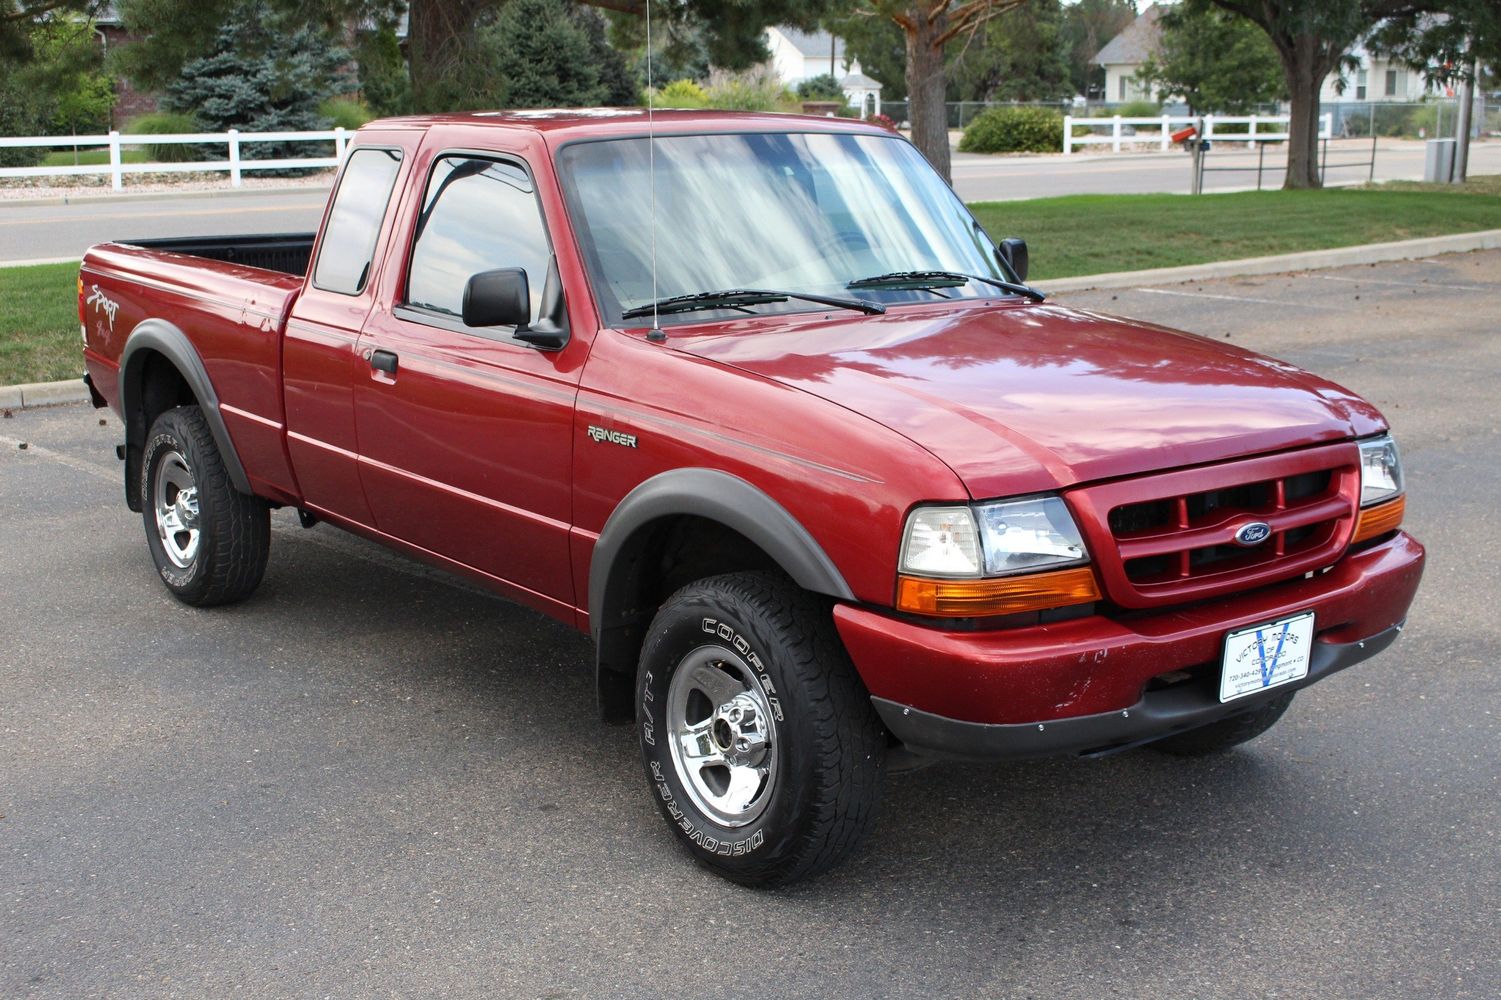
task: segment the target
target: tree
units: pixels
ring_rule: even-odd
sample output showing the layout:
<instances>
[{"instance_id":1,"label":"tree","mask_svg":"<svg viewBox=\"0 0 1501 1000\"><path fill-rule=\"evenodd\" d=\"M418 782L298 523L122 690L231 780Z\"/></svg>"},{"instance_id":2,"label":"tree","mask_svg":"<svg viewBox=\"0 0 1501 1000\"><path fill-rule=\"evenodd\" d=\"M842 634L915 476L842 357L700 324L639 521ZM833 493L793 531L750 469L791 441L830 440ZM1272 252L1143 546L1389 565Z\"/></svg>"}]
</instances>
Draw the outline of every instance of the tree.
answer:
<instances>
[{"instance_id":1,"label":"tree","mask_svg":"<svg viewBox=\"0 0 1501 1000\"><path fill-rule=\"evenodd\" d=\"M407 114L411 108L411 88L406 66L393 25L388 23L376 25L375 30L366 32L358 39L355 52L361 95L367 106L379 117Z\"/></svg>"},{"instance_id":2,"label":"tree","mask_svg":"<svg viewBox=\"0 0 1501 1000\"><path fill-rule=\"evenodd\" d=\"M334 44L327 33L308 25L290 28L260 4L249 0L239 5L220 30L212 53L185 64L178 79L168 87L165 102L168 110L190 113L205 132L222 132L232 128L250 132L313 130L326 125L318 111L318 103L335 91L338 75L349 54ZM244 147L248 158L288 158L311 154L303 143L258 143Z\"/></svg>"},{"instance_id":3,"label":"tree","mask_svg":"<svg viewBox=\"0 0 1501 1000\"><path fill-rule=\"evenodd\" d=\"M949 147L946 102L947 79L945 57L947 46L956 39L970 36L996 18L1022 5L1027 0L859 0L852 9L857 16L886 19L894 23L902 31L905 54L905 76L912 141L947 182L951 180L951 156Z\"/></svg>"},{"instance_id":4,"label":"tree","mask_svg":"<svg viewBox=\"0 0 1501 1000\"><path fill-rule=\"evenodd\" d=\"M1432 81L1461 84L1462 105L1454 176L1459 182L1466 178L1475 88L1483 86L1482 66L1501 68L1501 6L1494 0L1447 0L1436 5L1435 16L1409 14L1388 19L1370 40L1372 48L1404 61Z\"/></svg>"},{"instance_id":5,"label":"tree","mask_svg":"<svg viewBox=\"0 0 1501 1000\"><path fill-rule=\"evenodd\" d=\"M992 21L974 35L948 59L948 73L953 84L951 95L961 100L993 100L1051 102L1070 95L1072 91L1064 26L1063 8L1059 0L1035 0L1006 18Z\"/></svg>"},{"instance_id":6,"label":"tree","mask_svg":"<svg viewBox=\"0 0 1501 1000\"><path fill-rule=\"evenodd\" d=\"M1277 52L1291 106L1285 188L1315 188L1321 186L1317 157L1319 122L1319 91L1324 79L1339 66L1349 48L1386 18L1411 16L1436 6L1427 0L1186 0L1187 6L1203 7L1207 2L1247 19L1265 31Z\"/></svg>"},{"instance_id":7,"label":"tree","mask_svg":"<svg viewBox=\"0 0 1501 1000\"><path fill-rule=\"evenodd\" d=\"M328 29L342 28L352 21L391 19L404 8L408 15L408 64L415 110L442 110L453 80L463 76L471 56L476 29L514 0L323 0L317 4L301 0L262 0L262 5L278 15ZM687 26L702 26L706 52L714 65L741 70L764 60L768 54L761 36L766 27L780 23L809 29L840 0L651 0L654 26L669 33ZM144 86L159 86L175 78L182 65L205 49L231 11L235 0L119 0L119 10L127 27L144 37L125 52L127 75ZM649 0L575 0L579 3L618 14L617 24L640 24ZM36 3L64 0L24 0Z\"/></svg>"},{"instance_id":8,"label":"tree","mask_svg":"<svg viewBox=\"0 0 1501 1000\"><path fill-rule=\"evenodd\" d=\"M113 80L102 71L102 58L87 18L70 9L59 7L43 13L33 4L29 11L36 16L6 22L3 53L0 57L0 135L20 136L73 134L105 131L109 125L109 116L115 100ZM39 147L0 150L0 166L33 166L44 158L48 150Z\"/></svg>"},{"instance_id":9,"label":"tree","mask_svg":"<svg viewBox=\"0 0 1501 1000\"><path fill-rule=\"evenodd\" d=\"M478 90L474 106L500 106L518 108L566 106L590 106L605 103L607 90L593 57L589 35L560 0L512 0L496 14L485 18L475 37L475 52L481 57L473 64L481 79L490 85L489 91Z\"/></svg>"},{"instance_id":10,"label":"tree","mask_svg":"<svg viewBox=\"0 0 1501 1000\"><path fill-rule=\"evenodd\" d=\"M1104 68L1092 64L1093 58L1109 41L1128 27L1138 17L1134 0L1080 0L1065 8L1063 31L1067 47L1073 93L1088 97L1093 92L1104 93Z\"/></svg>"},{"instance_id":11,"label":"tree","mask_svg":"<svg viewBox=\"0 0 1501 1000\"><path fill-rule=\"evenodd\" d=\"M30 60L33 54L32 47L34 31L51 20L69 14L90 15L103 5L103 0L0 0L0 69L10 68Z\"/></svg>"},{"instance_id":12,"label":"tree","mask_svg":"<svg viewBox=\"0 0 1501 1000\"><path fill-rule=\"evenodd\" d=\"M1235 114L1248 112L1255 105L1276 100L1281 91L1282 75L1279 60L1265 33L1249 22L1214 7L1191 6L1177 8L1164 13L1159 21L1162 30L1157 50L1149 56L1136 76L1143 83L1156 88L1161 94L1182 96L1192 115L1212 111Z\"/></svg>"},{"instance_id":13,"label":"tree","mask_svg":"<svg viewBox=\"0 0 1501 1000\"><path fill-rule=\"evenodd\" d=\"M837 79L831 74L826 73L801 81L796 88L797 98L809 101L834 101L845 102L847 98Z\"/></svg>"},{"instance_id":14,"label":"tree","mask_svg":"<svg viewBox=\"0 0 1501 1000\"><path fill-rule=\"evenodd\" d=\"M904 32L889 18L871 16L867 11L841 14L826 19L825 25L832 33L844 40L846 56L859 62L864 72L882 84L882 101L905 101L907 97L906 82L906 49Z\"/></svg>"}]
</instances>

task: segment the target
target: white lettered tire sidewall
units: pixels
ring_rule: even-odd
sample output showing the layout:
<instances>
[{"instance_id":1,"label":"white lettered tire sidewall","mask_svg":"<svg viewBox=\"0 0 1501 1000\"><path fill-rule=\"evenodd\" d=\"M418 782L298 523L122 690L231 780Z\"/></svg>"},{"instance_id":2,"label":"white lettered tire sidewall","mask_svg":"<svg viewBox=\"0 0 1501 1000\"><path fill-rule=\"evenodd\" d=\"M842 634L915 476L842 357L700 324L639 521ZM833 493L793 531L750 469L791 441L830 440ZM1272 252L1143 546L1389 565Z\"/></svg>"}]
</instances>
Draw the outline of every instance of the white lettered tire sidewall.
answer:
<instances>
[{"instance_id":1,"label":"white lettered tire sidewall","mask_svg":"<svg viewBox=\"0 0 1501 1000\"><path fill-rule=\"evenodd\" d=\"M143 451L141 493L144 511L148 521L147 536L151 554L157 569L165 584L176 593L191 589L195 581L204 571L205 546L199 545L196 557L187 568L178 568L167 555L161 540L152 529L153 506L153 487L163 459L172 452L180 453L196 476L202 467L201 458L189 436L178 434L174 425L160 420L152 429ZM213 503L212 497L205 491L200 491L199 498L201 523L208 524L212 510L203 508Z\"/></svg>"},{"instance_id":2,"label":"white lettered tire sidewall","mask_svg":"<svg viewBox=\"0 0 1501 1000\"><path fill-rule=\"evenodd\" d=\"M834 633L827 606L772 574L744 573L712 578L687 586L667 600L651 624L644 643L636 687L638 738L653 799L677 837L695 859L736 882L767 887L815 875L839 862L859 845L873 820L879 779L884 770L884 732L870 707L869 700ZM668 696L673 674L690 654L706 645L722 647L752 669L769 708L772 749L776 754L766 806L745 825L730 827L709 817L695 804L675 766L668 724Z\"/></svg>"}]
</instances>

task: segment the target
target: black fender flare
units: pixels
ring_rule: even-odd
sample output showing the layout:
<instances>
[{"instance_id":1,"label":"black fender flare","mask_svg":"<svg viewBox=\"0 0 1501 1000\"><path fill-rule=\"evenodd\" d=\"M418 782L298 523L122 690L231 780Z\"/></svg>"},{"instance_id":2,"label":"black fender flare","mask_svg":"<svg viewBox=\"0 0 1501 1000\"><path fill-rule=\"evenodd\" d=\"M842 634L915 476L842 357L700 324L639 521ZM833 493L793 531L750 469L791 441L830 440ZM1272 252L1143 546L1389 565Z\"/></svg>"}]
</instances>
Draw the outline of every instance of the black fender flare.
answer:
<instances>
[{"instance_id":1,"label":"black fender flare","mask_svg":"<svg viewBox=\"0 0 1501 1000\"><path fill-rule=\"evenodd\" d=\"M142 380L146 358L153 352L162 355L173 365L189 387L202 410L231 482L237 490L248 495L253 494L249 481L223 419L218 398L199 354L183 331L164 319L146 319L132 330L121 353L118 380L119 397L126 431L126 481L128 499L134 471L130 456L135 456L137 464L149 429L145 424L142 396Z\"/></svg>"},{"instance_id":2,"label":"black fender flare","mask_svg":"<svg viewBox=\"0 0 1501 1000\"><path fill-rule=\"evenodd\" d=\"M629 704L628 686L634 686L635 664L625 652L638 647L630 627L640 623L648 609L634 607L628 596L639 565L639 552L635 551L639 531L653 522L667 517L689 515L711 520L737 532L762 549L799 587L840 600L856 599L840 572L806 528L774 499L748 481L722 471L705 468L682 468L661 473L639 484L618 505L608 519L594 547L590 563L588 599L590 630L597 647L596 675L601 707L606 717L622 721L621 694Z\"/></svg>"}]
</instances>

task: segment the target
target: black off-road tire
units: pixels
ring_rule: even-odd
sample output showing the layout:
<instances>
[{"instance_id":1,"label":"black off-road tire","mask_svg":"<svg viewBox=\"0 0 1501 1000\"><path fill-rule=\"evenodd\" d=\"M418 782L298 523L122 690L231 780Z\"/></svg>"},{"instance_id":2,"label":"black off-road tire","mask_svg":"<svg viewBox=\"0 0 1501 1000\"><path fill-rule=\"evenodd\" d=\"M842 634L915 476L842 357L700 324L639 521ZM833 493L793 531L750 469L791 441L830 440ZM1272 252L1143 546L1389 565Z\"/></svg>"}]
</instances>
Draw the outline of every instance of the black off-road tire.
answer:
<instances>
[{"instance_id":1,"label":"black off-road tire","mask_svg":"<svg viewBox=\"0 0 1501 1000\"><path fill-rule=\"evenodd\" d=\"M1148 744L1150 748L1176 756L1202 756L1220 753L1256 738L1272 727L1284 714L1292 702L1295 692L1290 691L1255 709Z\"/></svg>"},{"instance_id":2,"label":"black off-road tire","mask_svg":"<svg viewBox=\"0 0 1501 1000\"><path fill-rule=\"evenodd\" d=\"M141 493L143 517L151 556L165 585L181 602L200 607L231 603L249 596L261 582L269 555L270 529L268 505L261 499L238 492L232 485L205 417L198 406L183 406L164 412L154 422L146 438L141 466ZM184 475L173 456L179 456L197 495L197 539L186 565L178 565L186 547L177 549L177 559L169 555L158 520L156 494L159 477ZM166 494L175 498L182 491L168 482Z\"/></svg>"},{"instance_id":3,"label":"black off-road tire","mask_svg":"<svg viewBox=\"0 0 1501 1000\"><path fill-rule=\"evenodd\" d=\"M767 888L808 878L832 868L855 851L874 824L885 763L886 734L835 631L828 604L774 573L737 573L705 579L680 589L659 609L645 639L636 685L638 737L653 797L676 836L696 861L737 883ZM695 780L693 793L685 783L681 750L674 752L674 676L681 670L683 690L694 690L692 680L702 668L757 682L759 693L745 680L735 702L759 698L768 711L765 733L769 748L758 764L769 768L757 816L727 823L701 806L705 779ZM705 697L700 689L698 706L733 703ZM736 743L727 730L726 746Z\"/></svg>"}]
</instances>

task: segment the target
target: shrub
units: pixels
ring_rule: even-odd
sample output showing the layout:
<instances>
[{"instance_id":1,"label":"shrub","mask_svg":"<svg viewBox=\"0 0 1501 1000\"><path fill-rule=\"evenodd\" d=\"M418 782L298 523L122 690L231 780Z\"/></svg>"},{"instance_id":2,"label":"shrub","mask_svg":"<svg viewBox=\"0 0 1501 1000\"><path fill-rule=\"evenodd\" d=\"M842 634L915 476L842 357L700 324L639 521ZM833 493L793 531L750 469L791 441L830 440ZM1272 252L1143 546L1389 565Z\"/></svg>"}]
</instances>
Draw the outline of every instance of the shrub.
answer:
<instances>
[{"instance_id":1,"label":"shrub","mask_svg":"<svg viewBox=\"0 0 1501 1000\"><path fill-rule=\"evenodd\" d=\"M761 111L799 111L800 103L781 84L769 67L760 67L741 73L735 73L717 70L711 76L706 90L709 107L722 110Z\"/></svg>"},{"instance_id":2,"label":"shrub","mask_svg":"<svg viewBox=\"0 0 1501 1000\"><path fill-rule=\"evenodd\" d=\"M192 116L184 113L156 112L139 116L129 122L125 129L126 134L137 135L185 134L199 132L197 124ZM184 143L145 143L143 147L149 161L166 163L189 162L203 158L201 146Z\"/></svg>"},{"instance_id":3,"label":"shrub","mask_svg":"<svg viewBox=\"0 0 1501 1000\"><path fill-rule=\"evenodd\" d=\"M962 152L994 153L999 152L1057 152L1062 148L1063 134L1063 117L1056 112L1048 109L1032 107L1000 107L988 109L973 119L965 130L958 148Z\"/></svg>"},{"instance_id":4,"label":"shrub","mask_svg":"<svg viewBox=\"0 0 1501 1000\"><path fill-rule=\"evenodd\" d=\"M659 89L654 98L654 104L659 107L701 109L709 106L709 95L701 85L691 80L682 79L674 81Z\"/></svg>"},{"instance_id":5,"label":"shrub","mask_svg":"<svg viewBox=\"0 0 1501 1000\"><path fill-rule=\"evenodd\" d=\"M898 127L895 121L887 115L879 113L869 115L864 119L867 123L879 126L893 132L898 131Z\"/></svg>"},{"instance_id":6,"label":"shrub","mask_svg":"<svg viewBox=\"0 0 1501 1000\"><path fill-rule=\"evenodd\" d=\"M374 118L372 111L358 100L346 97L334 97L321 102L318 107L319 115L328 120L328 128L342 127L348 130L356 130Z\"/></svg>"},{"instance_id":7,"label":"shrub","mask_svg":"<svg viewBox=\"0 0 1501 1000\"><path fill-rule=\"evenodd\" d=\"M1161 105L1155 102L1143 100L1138 100L1122 104L1110 110L1110 114L1120 116L1124 118L1147 117L1159 117L1162 113Z\"/></svg>"},{"instance_id":8,"label":"shrub","mask_svg":"<svg viewBox=\"0 0 1501 1000\"><path fill-rule=\"evenodd\" d=\"M360 38L356 50L359 83L363 100L377 116L390 116L410 113L412 107L410 81L405 61L393 25L383 24Z\"/></svg>"},{"instance_id":9,"label":"shrub","mask_svg":"<svg viewBox=\"0 0 1501 1000\"><path fill-rule=\"evenodd\" d=\"M825 73L802 81L797 85L796 92L797 97L806 101L846 101L846 96L841 86L832 74Z\"/></svg>"},{"instance_id":10,"label":"shrub","mask_svg":"<svg viewBox=\"0 0 1501 1000\"><path fill-rule=\"evenodd\" d=\"M0 64L0 136L38 136L46 133L46 127L54 108L36 88L25 86L22 82L3 73L4 66ZM27 167L39 164L50 150L44 147L0 148L0 167Z\"/></svg>"}]
</instances>

